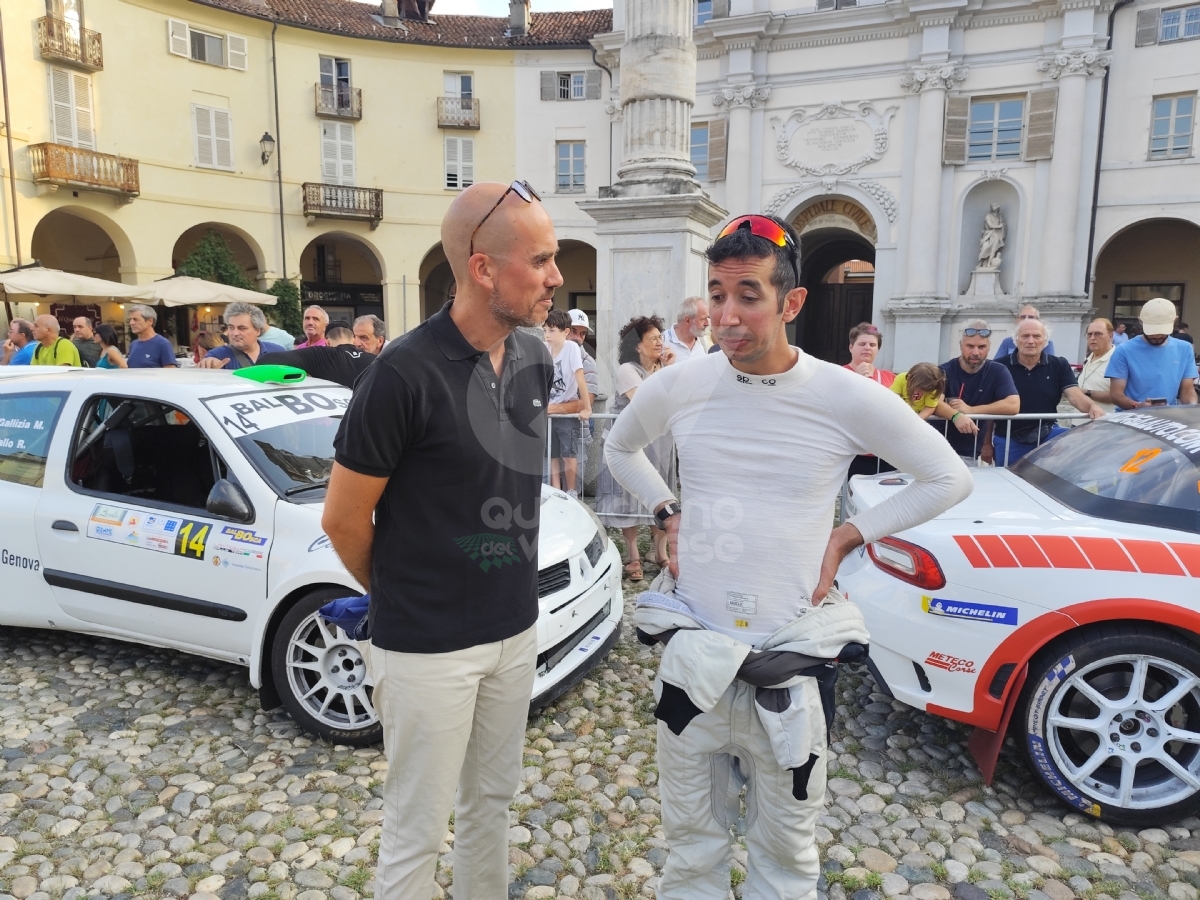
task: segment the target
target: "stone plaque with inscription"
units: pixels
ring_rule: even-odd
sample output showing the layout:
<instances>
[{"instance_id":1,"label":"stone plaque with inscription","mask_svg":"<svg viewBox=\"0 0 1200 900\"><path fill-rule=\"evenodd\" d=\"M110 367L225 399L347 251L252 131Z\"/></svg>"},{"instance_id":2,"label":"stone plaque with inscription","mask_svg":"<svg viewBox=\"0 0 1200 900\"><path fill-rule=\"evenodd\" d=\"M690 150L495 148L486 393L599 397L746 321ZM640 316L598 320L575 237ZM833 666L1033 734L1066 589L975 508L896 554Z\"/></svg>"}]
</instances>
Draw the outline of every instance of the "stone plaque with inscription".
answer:
<instances>
[{"instance_id":1,"label":"stone plaque with inscription","mask_svg":"<svg viewBox=\"0 0 1200 900\"><path fill-rule=\"evenodd\" d=\"M889 107L881 115L872 103L863 101L852 107L839 103L828 103L817 106L797 108L786 120L776 117L771 120L776 136L776 156L787 166L803 174L822 176L838 176L856 172L866 164L880 159L888 148L890 122L899 107Z\"/></svg>"}]
</instances>

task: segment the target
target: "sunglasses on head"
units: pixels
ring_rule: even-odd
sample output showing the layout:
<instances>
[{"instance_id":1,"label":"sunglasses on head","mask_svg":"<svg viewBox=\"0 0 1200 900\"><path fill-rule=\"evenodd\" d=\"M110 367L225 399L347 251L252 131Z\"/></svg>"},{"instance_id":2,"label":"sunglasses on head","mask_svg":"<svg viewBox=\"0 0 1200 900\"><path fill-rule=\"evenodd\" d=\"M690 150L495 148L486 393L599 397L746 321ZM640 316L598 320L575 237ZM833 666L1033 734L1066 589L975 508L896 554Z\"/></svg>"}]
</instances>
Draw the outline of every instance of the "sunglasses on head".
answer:
<instances>
[{"instance_id":1,"label":"sunglasses on head","mask_svg":"<svg viewBox=\"0 0 1200 900\"><path fill-rule=\"evenodd\" d=\"M799 286L797 249L794 241L788 232L780 224L765 216L751 214L735 218L718 235L718 241L740 229L748 230L752 233L788 250L790 263L793 270L796 286Z\"/></svg>"},{"instance_id":2,"label":"sunglasses on head","mask_svg":"<svg viewBox=\"0 0 1200 900\"><path fill-rule=\"evenodd\" d=\"M969 337L974 336L989 337L992 332L991 328L966 328L962 331L964 335Z\"/></svg>"},{"instance_id":3,"label":"sunglasses on head","mask_svg":"<svg viewBox=\"0 0 1200 900\"><path fill-rule=\"evenodd\" d=\"M472 232L469 243L469 257L473 255L473 239L481 227L503 202L510 192L515 194L527 203L531 203L535 200L540 200L539 196L527 181L519 180L514 180L500 197L495 204L483 218Z\"/></svg>"}]
</instances>

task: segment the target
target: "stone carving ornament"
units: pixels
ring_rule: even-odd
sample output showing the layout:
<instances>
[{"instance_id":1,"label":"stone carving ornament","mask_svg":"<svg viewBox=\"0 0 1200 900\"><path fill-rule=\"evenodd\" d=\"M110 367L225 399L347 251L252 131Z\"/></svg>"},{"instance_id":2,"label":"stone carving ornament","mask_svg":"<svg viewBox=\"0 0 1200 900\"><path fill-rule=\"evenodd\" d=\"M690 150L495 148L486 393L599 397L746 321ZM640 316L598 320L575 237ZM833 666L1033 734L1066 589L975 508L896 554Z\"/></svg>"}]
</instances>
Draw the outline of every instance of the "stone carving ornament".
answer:
<instances>
[{"instance_id":1,"label":"stone carving ornament","mask_svg":"<svg viewBox=\"0 0 1200 900\"><path fill-rule=\"evenodd\" d=\"M901 84L903 88L911 93L918 93L927 88L941 90L950 90L967 78L967 67L959 64L947 64L935 66L913 68L906 71L901 78Z\"/></svg>"},{"instance_id":2,"label":"stone carving ornament","mask_svg":"<svg viewBox=\"0 0 1200 900\"><path fill-rule=\"evenodd\" d=\"M881 115L870 101L862 101L853 108L837 101L795 109L786 120L775 117L771 120L776 136L776 157L786 165L803 174L827 178L854 173L867 164L881 159L889 146L889 124L899 107L888 107ZM865 124L872 132L872 146L868 152L845 161L814 164L797 157L792 150L792 138L798 131L822 120L848 119Z\"/></svg>"},{"instance_id":3,"label":"stone carving ornament","mask_svg":"<svg viewBox=\"0 0 1200 900\"><path fill-rule=\"evenodd\" d=\"M713 97L713 105L719 109L743 106L748 106L752 109L758 108L765 105L769 97L771 90L770 86L758 85L751 82L730 85L718 89Z\"/></svg>"},{"instance_id":4,"label":"stone carving ornament","mask_svg":"<svg viewBox=\"0 0 1200 900\"><path fill-rule=\"evenodd\" d=\"M873 198L883 210L889 222L894 223L898 216L898 201L894 194L878 181L871 179L848 179L843 183L856 187ZM839 179L836 177L827 177L817 181L809 181L791 185L776 192L767 205L765 210L768 215L778 215L787 201L798 194L803 193L820 183L823 193L835 193Z\"/></svg>"},{"instance_id":5,"label":"stone carving ornament","mask_svg":"<svg viewBox=\"0 0 1200 900\"><path fill-rule=\"evenodd\" d=\"M1091 76L1096 70L1108 67L1111 62L1111 53L1094 50L1071 50L1057 52L1051 56L1040 58L1037 64L1038 70L1045 73L1051 80L1056 80L1065 75L1078 75Z\"/></svg>"}]
</instances>

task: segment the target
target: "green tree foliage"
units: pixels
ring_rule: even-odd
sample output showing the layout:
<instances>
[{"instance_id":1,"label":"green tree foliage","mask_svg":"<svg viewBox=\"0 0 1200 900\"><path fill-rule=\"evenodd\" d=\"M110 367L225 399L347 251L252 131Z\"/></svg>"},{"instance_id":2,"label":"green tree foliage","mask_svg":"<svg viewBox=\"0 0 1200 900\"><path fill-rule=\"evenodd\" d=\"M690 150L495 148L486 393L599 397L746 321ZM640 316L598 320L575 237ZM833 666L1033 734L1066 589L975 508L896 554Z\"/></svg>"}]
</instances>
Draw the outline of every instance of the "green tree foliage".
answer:
<instances>
[{"instance_id":1,"label":"green tree foliage","mask_svg":"<svg viewBox=\"0 0 1200 900\"><path fill-rule=\"evenodd\" d=\"M223 236L215 230L209 229L178 269L178 274L186 275L228 285L251 290L255 288L237 262L231 249Z\"/></svg>"},{"instance_id":2,"label":"green tree foliage","mask_svg":"<svg viewBox=\"0 0 1200 900\"><path fill-rule=\"evenodd\" d=\"M303 333L302 322L301 300L298 287L293 281L281 278L276 280L266 292L278 298L278 304L273 308L267 310L273 321L282 329L295 336Z\"/></svg>"}]
</instances>

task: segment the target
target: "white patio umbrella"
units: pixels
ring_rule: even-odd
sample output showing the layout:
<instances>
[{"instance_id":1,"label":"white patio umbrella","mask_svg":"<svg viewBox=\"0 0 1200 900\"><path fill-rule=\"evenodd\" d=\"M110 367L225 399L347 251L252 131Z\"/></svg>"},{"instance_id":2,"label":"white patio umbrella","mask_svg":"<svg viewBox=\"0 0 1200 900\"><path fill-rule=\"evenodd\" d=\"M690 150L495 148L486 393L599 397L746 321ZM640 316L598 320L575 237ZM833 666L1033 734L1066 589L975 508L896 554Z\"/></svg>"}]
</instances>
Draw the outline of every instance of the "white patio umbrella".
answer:
<instances>
[{"instance_id":1,"label":"white patio umbrella","mask_svg":"<svg viewBox=\"0 0 1200 900\"><path fill-rule=\"evenodd\" d=\"M82 275L36 266L0 273L0 284L7 295L68 296L92 299L132 299L153 300L153 285L130 285Z\"/></svg>"},{"instance_id":2,"label":"white patio umbrella","mask_svg":"<svg viewBox=\"0 0 1200 900\"><path fill-rule=\"evenodd\" d=\"M278 299L273 295L222 284L188 276L176 276L141 286L150 290L150 298L169 307L179 306L223 304L234 302L244 302L259 305L275 305Z\"/></svg>"}]
</instances>

